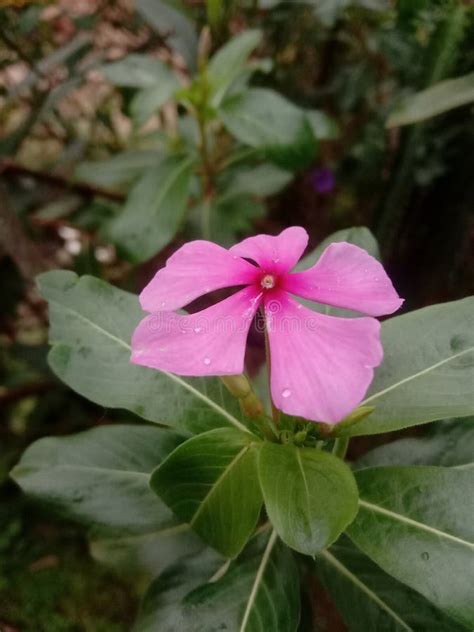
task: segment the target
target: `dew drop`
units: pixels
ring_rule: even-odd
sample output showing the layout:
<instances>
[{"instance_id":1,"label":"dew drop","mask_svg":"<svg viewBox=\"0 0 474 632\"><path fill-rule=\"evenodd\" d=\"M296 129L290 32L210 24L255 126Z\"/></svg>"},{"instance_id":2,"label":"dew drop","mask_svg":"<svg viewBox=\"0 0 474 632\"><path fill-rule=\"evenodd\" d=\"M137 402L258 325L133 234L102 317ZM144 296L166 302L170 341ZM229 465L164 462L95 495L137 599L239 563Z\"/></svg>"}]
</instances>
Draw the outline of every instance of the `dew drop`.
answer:
<instances>
[{"instance_id":1,"label":"dew drop","mask_svg":"<svg viewBox=\"0 0 474 632\"><path fill-rule=\"evenodd\" d=\"M283 398L287 398L290 397L291 393L291 390L286 388L286 389L283 390L281 394Z\"/></svg>"},{"instance_id":2,"label":"dew drop","mask_svg":"<svg viewBox=\"0 0 474 632\"><path fill-rule=\"evenodd\" d=\"M201 332L202 328L200 327L194 327L194 332L197 333Z\"/></svg>"},{"instance_id":3,"label":"dew drop","mask_svg":"<svg viewBox=\"0 0 474 632\"><path fill-rule=\"evenodd\" d=\"M421 558L425 561L428 561L430 557L428 552L424 552L421 554Z\"/></svg>"},{"instance_id":4,"label":"dew drop","mask_svg":"<svg viewBox=\"0 0 474 632\"><path fill-rule=\"evenodd\" d=\"M164 301L161 303L161 307L164 307L166 305L166 301Z\"/></svg>"},{"instance_id":5,"label":"dew drop","mask_svg":"<svg viewBox=\"0 0 474 632\"><path fill-rule=\"evenodd\" d=\"M203 361L206 366L209 366L211 363L211 359L207 357L203 359Z\"/></svg>"},{"instance_id":6,"label":"dew drop","mask_svg":"<svg viewBox=\"0 0 474 632\"><path fill-rule=\"evenodd\" d=\"M297 309L302 309L303 306L300 304L298 304L297 307Z\"/></svg>"},{"instance_id":7,"label":"dew drop","mask_svg":"<svg viewBox=\"0 0 474 632\"><path fill-rule=\"evenodd\" d=\"M280 262L280 259L279 258L275 258L271 260L274 261L272 262L276 264Z\"/></svg>"}]
</instances>

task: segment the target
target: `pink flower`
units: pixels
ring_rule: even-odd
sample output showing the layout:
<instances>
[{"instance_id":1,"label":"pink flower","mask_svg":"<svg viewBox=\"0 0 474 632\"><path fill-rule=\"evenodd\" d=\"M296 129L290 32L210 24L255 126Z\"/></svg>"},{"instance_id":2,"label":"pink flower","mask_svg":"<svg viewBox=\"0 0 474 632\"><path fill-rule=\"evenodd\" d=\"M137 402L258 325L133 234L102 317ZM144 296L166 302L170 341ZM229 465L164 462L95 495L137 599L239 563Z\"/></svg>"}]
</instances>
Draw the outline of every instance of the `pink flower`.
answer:
<instances>
[{"instance_id":1,"label":"pink flower","mask_svg":"<svg viewBox=\"0 0 474 632\"><path fill-rule=\"evenodd\" d=\"M378 316L396 311L403 303L380 263L359 247L345 242L331 244L313 267L301 272L291 272L307 247L308 235L302 227L291 227L276 236L260 235L246 239L228 250L208 241L193 241L180 248L157 273L140 295L141 306L149 315L140 322L132 338L132 362L185 376L230 375L243 373L246 341L250 325L259 307L263 308L270 347L271 389L274 405L286 413L317 421L337 423L353 410L361 401L383 356L379 322L373 317L349 318L333 317L310 310L294 299L294 295L320 303ZM179 314L175 312L201 295L218 289L234 287L236 291L228 298L195 314Z\"/></svg>"}]
</instances>

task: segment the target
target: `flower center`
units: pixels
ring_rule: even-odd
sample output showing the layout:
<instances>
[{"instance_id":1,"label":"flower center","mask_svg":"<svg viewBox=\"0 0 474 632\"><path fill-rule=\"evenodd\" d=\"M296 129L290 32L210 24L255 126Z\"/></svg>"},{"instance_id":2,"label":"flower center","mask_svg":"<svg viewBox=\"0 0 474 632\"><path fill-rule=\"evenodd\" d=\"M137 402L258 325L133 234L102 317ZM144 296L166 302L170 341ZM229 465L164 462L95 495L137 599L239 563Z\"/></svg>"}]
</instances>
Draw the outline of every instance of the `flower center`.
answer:
<instances>
[{"instance_id":1,"label":"flower center","mask_svg":"<svg viewBox=\"0 0 474 632\"><path fill-rule=\"evenodd\" d=\"M269 274L267 274L261 278L261 287L265 289L270 289L274 288L276 284L276 280L274 275Z\"/></svg>"}]
</instances>

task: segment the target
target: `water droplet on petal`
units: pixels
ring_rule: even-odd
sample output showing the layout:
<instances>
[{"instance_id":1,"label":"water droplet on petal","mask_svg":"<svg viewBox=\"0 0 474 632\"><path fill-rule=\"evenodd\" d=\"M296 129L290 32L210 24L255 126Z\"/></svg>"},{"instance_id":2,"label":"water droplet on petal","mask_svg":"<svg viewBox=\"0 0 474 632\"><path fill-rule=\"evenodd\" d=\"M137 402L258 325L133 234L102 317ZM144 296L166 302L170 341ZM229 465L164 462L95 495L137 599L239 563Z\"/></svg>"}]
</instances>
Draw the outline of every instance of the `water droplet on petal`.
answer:
<instances>
[{"instance_id":1,"label":"water droplet on petal","mask_svg":"<svg viewBox=\"0 0 474 632\"><path fill-rule=\"evenodd\" d=\"M300 304L298 304L297 307L297 309L302 309L303 306Z\"/></svg>"},{"instance_id":2,"label":"water droplet on petal","mask_svg":"<svg viewBox=\"0 0 474 632\"><path fill-rule=\"evenodd\" d=\"M166 305L166 301L164 301L161 303L161 307L164 307Z\"/></svg>"},{"instance_id":3,"label":"water droplet on petal","mask_svg":"<svg viewBox=\"0 0 474 632\"><path fill-rule=\"evenodd\" d=\"M205 360L203 361L206 366L209 366L211 363L211 359L207 357L203 359Z\"/></svg>"},{"instance_id":4,"label":"water droplet on petal","mask_svg":"<svg viewBox=\"0 0 474 632\"><path fill-rule=\"evenodd\" d=\"M275 258L271 260L274 261L272 262L276 264L279 263L280 259L279 258Z\"/></svg>"},{"instance_id":5,"label":"water droplet on petal","mask_svg":"<svg viewBox=\"0 0 474 632\"><path fill-rule=\"evenodd\" d=\"M283 390L281 394L283 398L287 398L291 396L291 390L286 388L286 389Z\"/></svg>"},{"instance_id":6,"label":"water droplet on petal","mask_svg":"<svg viewBox=\"0 0 474 632\"><path fill-rule=\"evenodd\" d=\"M194 327L194 332L197 333L201 332L202 328L200 327Z\"/></svg>"}]
</instances>

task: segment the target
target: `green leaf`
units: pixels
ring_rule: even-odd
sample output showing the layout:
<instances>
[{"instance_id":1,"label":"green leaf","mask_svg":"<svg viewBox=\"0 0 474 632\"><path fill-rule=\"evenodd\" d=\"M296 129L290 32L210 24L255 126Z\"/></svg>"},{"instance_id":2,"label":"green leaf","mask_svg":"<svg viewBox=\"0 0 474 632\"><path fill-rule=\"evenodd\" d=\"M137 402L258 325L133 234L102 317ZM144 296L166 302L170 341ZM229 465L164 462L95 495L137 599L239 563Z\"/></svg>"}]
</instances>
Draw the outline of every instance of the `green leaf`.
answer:
<instances>
[{"instance_id":1,"label":"green leaf","mask_svg":"<svg viewBox=\"0 0 474 632\"><path fill-rule=\"evenodd\" d=\"M368 558L355 548L346 538L342 537L330 550L321 552L317 557L313 569L329 593L350 632L427 632L462 632L464 628L445 615L422 596L396 580L384 572Z\"/></svg>"},{"instance_id":2,"label":"green leaf","mask_svg":"<svg viewBox=\"0 0 474 632\"><path fill-rule=\"evenodd\" d=\"M166 34L166 41L178 52L182 55L190 70L193 70L196 66L198 37L197 39L195 26L187 16L183 6L178 0L136 0L135 5L136 10L151 27L161 34Z\"/></svg>"},{"instance_id":3,"label":"green leaf","mask_svg":"<svg viewBox=\"0 0 474 632\"><path fill-rule=\"evenodd\" d=\"M218 107L221 103L227 91L232 84L245 69L246 62L250 54L259 44L262 38L262 33L258 30L247 30L233 38L217 51L209 62L207 69L208 78L211 92L210 102L213 107Z\"/></svg>"},{"instance_id":4,"label":"green leaf","mask_svg":"<svg viewBox=\"0 0 474 632\"><path fill-rule=\"evenodd\" d=\"M340 230L331 234L326 238L313 250L302 259L300 261L296 267L296 270L303 270L313 266L318 260L326 248L333 243L345 242L356 245L366 250L369 254L377 259L380 259L380 254L378 244L372 232L366 227L351 227L351 228Z\"/></svg>"},{"instance_id":5,"label":"green leaf","mask_svg":"<svg viewBox=\"0 0 474 632\"><path fill-rule=\"evenodd\" d=\"M163 77L157 84L140 91L136 94L131 103L130 110L134 122L138 125L142 125L154 114L158 111L160 107L170 99L179 87L179 84L175 76L171 72L168 75Z\"/></svg>"},{"instance_id":6,"label":"green leaf","mask_svg":"<svg viewBox=\"0 0 474 632\"><path fill-rule=\"evenodd\" d=\"M225 247L233 245L238 238L252 231L255 220L265 216L265 206L260 202L245 194L230 195L216 198L208 210L210 214L209 222L211 239L216 242Z\"/></svg>"},{"instance_id":7,"label":"green leaf","mask_svg":"<svg viewBox=\"0 0 474 632\"><path fill-rule=\"evenodd\" d=\"M90 543L90 551L93 558L115 570L118 574L136 577L147 583L157 576L169 565L184 557L194 555L203 550L205 546L200 538L194 534L187 524L179 524L167 528L157 529L145 534L132 535L110 538L93 539Z\"/></svg>"},{"instance_id":8,"label":"green leaf","mask_svg":"<svg viewBox=\"0 0 474 632\"><path fill-rule=\"evenodd\" d=\"M231 98L224 102L220 110L220 116L228 131L244 144L264 151L271 160L283 168L294 169L302 168L311 162L316 155L317 143L303 111L272 90L260 88L250 88L242 94Z\"/></svg>"},{"instance_id":9,"label":"green leaf","mask_svg":"<svg viewBox=\"0 0 474 632\"><path fill-rule=\"evenodd\" d=\"M197 436L180 445L151 475L151 488L173 511L180 519L186 522L210 545L227 557L234 557L239 553L254 530L260 513L262 498L257 476L257 445L250 434L231 429L220 428Z\"/></svg>"},{"instance_id":10,"label":"green leaf","mask_svg":"<svg viewBox=\"0 0 474 632\"><path fill-rule=\"evenodd\" d=\"M358 246L366 250L369 254L379 260L380 258L379 246L372 232L367 227L352 227L347 229L343 229L331 234L326 238L311 252L304 257L296 266L296 270L304 270L313 266L319 259L326 248L332 243L347 242ZM299 299L300 302L310 309L324 314L345 317L360 317L359 313L352 311L320 304L304 299Z\"/></svg>"},{"instance_id":11,"label":"green leaf","mask_svg":"<svg viewBox=\"0 0 474 632\"><path fill-rule=\"evenodd\" d=\"M156 168L147 170L131 191L124 208L118 217L109 225L108 232L111 238L133 261L138 262L148 259L165 247L175 236L184 218L187 208L193 163L191 158L170 157L166 159Z\"/></svg>"},{"instance_id":12,"label":"green leaf","mask_svg":"<svg viewBox=\"0 0 474 632\"><path fill-rule=\"evenodd\" d=\"M118 61L102 65L100 69L109 81L115 85L120 87L149 88L154 87L162 81L169 81L171 76L176 81L174 75L169 66L158 59L152 58L148 55L136 54L131 54Z\"/></svg>"},{"instance_id":13,"label":"green leaf","mask_svg":"<svg viewBox=\"0 0 474 632\"><path fill-rule=\"evenodd\" d=\"M382 342L384 350L384 362L377 371L367 397L360 405L375 406L375 410L370 416L348 429L348 434L355 435L377 434L445 418L474 415L474 400L472 392L474 377L474 297L462 300L428 307L386 320L382 326Z\"/></svg>"},{"instance_id":14,"label":"green leaf","mask_svg":"<svg viewBox=\"0 0 474 632\"><path fill-rule=\"evenodd\" d=\"M474 418L470 418L447 422L440 422L434 432L428 436L419 438L404 438L374 449L357 461L357 469L381 465L424 465L455 466L471 466L474 462Z\"/></svg>"},{"instance_id":15,"label":"green leaf","mask_svg":"<svg viewBox=\"0 0 474 632\"><path fill-rule=\"evenodd\" d=\"M111 158L98 161L85 161L80 164L75 172L75 179L97 186L107 188L116 188L123 189L124 185L128 185L142 175L143 171L149 168L158 166L163 158L155 151L127 151L116 154Z\"/></svg>"},{"instance_id":16,"label":"green leaf","mask_svg":"<svg viewBox=\"0 0 474 632\"><path fill-rule=\"evenodd\" d=\"M309 122L315 138L318 140L333 140L339 137L339 129L336 121L324 112L320 110L306 110L306 116Z\"/></svg>"},{"instance_id":17,"label":"green leaf","mask_svg":"<svg viewBox=\"0 0 474 632\"><path fill-rule=\"evenodd\" d=\"M38 276L40 293L49 303L50 329L50 341L53 345L48 358L51 368L59 378L78 393L104 407L125 408L148 420L174 426L187 432L202 432L216 427L232 424L241 429L246 429L236 416L238 408L233 398L227 395L220 380L205 378L185 379L169 373L152 370L130 363L130 342L133 331L144 315L136 296L118 289L96 278L87 276L80 278L70 271L53 271Z\"/></svg>"},{"instance_id":18,"label":"green leaf","mask_svg":"<svg viewBox=\"0 0 474 632\"><path fill-rule=\"evenodd\" d=\"M326 452L312 448L298 448L292 445L282 445L265 442L260 450L258 469L266 510L273 526L283 541L292 548L307 555L313 555L333 542L354 518L357 512L357 487L351 471L343 461Z\"/></svg>"},{"instance_id":19,"label":"green leaf","mask_svg":"<svg viewBox=\"0 0 474 632\"><path fill-rule=\"evenodd\" d=\"M416 123L433 117L461 106L474 102L474 72L457 78L442 81L426 89L404 99L399 106L389 117L386 124L389 128Z\"/></svg>"},{"instance_id":20,"label":"green leaf","mask_svg":"<svg viewBox=\"0 0 474 632\"><path fill-rule=\"evenodd\" d=\"M175 446L179 444L182 438L166 430L146 426L117 425L100 427L69 437L41 439L28 448L12 472L12 477L30 497L48 504L63 515L80 521L97 529L130 533L144 533L172 525L176 522L165 505L155 497L149 488L150 473Z\"/></svg>"},{"instance_id":21,"label":"green leaf","mask_svg":"<svg viewBox=\"0 0 474 632\"><path fill-rule=\"evenodd\" d=\"M474 602L472 598L474 579L474 469L419 467L383 467L366 469L355 473L360 492L359 513L347 531L354 543L386 572L419 592L438 607L469 628L474 627Z\"/></svg>"},{"instance_id":22,"label":"green leaf","mask_svg":"<svg viewBox=\"0 0 474 632\"><path fill-rule=\"evenodd\" d=\"M291 552L278 542L274 532L267 537L261 536L251 543L243 553L226 571L225 567L210 581L203 583L209 576L203 578L202 584L191 591L181 589L182 583L189 575L185 566L175 566L156 581L145 598L142 611L135 632L155 632L158 625L161 632L174 632L181 630L188 632L214 632L221 629L230 632L296 632L300 614L299 585L298 570Z\"/></svg>"},{"instance_id":23,"label":"green leaf","mask_svg":"<svg viewBox=\"0 0 474 632\"><path fill-rule=\"evenodd\" d=\"M228 174L229 182L225 189L226 196L241 194L254 195L260 197L265 197L274 195L286 187L293 178L293 174L270 163L265 163L255 166L247 166L234 169Z\"/></svg>"}]
</instances>

